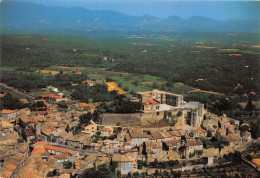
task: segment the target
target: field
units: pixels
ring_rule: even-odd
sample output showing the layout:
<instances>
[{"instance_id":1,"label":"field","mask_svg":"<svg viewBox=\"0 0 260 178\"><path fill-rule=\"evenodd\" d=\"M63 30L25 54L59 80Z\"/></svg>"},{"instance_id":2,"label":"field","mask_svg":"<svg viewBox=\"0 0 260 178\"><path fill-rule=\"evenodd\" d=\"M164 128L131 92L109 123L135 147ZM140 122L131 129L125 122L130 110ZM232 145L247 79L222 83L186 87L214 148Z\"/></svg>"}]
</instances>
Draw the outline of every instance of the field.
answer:
<instances>
[{"instance_id":1,"label":"field","mask_svg":"<svg viewBox=\"0 0 260 178\"><path fill-rule=\"evenodd\" d=\"M117 94L125 94L126 92L119 87L118 86L115 82L106 82L106 84L108 87L108 91L112 91L115 90L119 93Z\"/></svg>"},{"instance_id":2,"label":"field","mask_svg":"<svg viewBox=\"0 0 260 178\"><path fill-rule=\"evenodd\" d=\"M249 87L244 90L248 92L254 91L258 94L257 84L259 80L258 58L260 53L259 48L258 34L240 34L214 33L193 33L187 32L183 33L170 31L166 33L159 33L147 32L146 34L137 32L115 34L107 32L106 35L92 32L90 36L71 32L62 37L57 35L34 35L30 34L24 35L1 35L2 62L2 66L0 70L20 75L20 74L44 77L48 78L52 75L56 75L60 72L66 74L82 73L87 74L90 80L95 81L113 81L123 90L129 92L134 92L151 90L155 88L183 94L192 93L227 94L229 95L242 94L233 89L239 84ZM252 78L251 84L247 84L248 78ZM177 85L180 81L185 85ZM203 82L197 79L205 79ZM166 83L171 82L172 86ZM46 37L47 41L43 41Z\"/></svg>"},{"instance_id":3,"label":"field","mask_svg":"<svg viewBox=\"0 0 260 178\"><path fill-rule=\"evenodd\" d=\"M40 71L35 71L37 72L46 74L50 74L55 75L59 74L59 71L47 70L38 70Z\"/></svg>"}]
</instances>

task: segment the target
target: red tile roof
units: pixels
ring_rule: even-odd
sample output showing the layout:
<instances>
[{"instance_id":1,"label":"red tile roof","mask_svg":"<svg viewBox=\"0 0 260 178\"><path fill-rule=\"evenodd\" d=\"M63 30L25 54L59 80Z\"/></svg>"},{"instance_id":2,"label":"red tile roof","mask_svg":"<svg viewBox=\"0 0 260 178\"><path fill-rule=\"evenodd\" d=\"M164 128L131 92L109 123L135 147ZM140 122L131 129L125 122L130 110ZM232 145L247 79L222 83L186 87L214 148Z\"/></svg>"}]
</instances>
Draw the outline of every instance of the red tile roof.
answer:
<instances>
[{"instance_id":1,"label":"red tile roof","mask_svg":"<svg viewBox=\"0 0 260 178\"><path fill-rule=\"evenodd\" d=\"M91 107L95 107L93 105L85 103L81 103L79 104L83 107L88 107L86 106Z\"/></svg>"},{"instance_id":2,"label":"red tile roof","mask_svg":"<svg viewBox=\"0 0 260 178\"><path fill-rule=\"evenodd\" d=\"M68 109L69 108L73 107L73 105L67 105Z\"/></svg>"},{"instance_id":3,"label":"red tile roof","mask_svg":"<svg viewBox=\"0 0 260 178\"><path fill-rule=\"evenodd\" d=\"M59 96L54 96L55 99L61 99L63 97Z\"/></svg>"},{"instance_id":4,"label":"red tile roof","mask_svg":"<svg viewBox=\"0 0 260 178\"><path fill-rule=\"evenodd\" d=\"M8 114L13 113L18 111L16 110L11 110L3 109L1 112L1 114Z\"/></svg>"},{"instance_id":5,"label":"red tile roof","mask_svg":"<svg viewBox=\"0 0 260 178\"><path fill-rule=\"evenodd\" d=\"M147 104L157 104L158 102L152 99L145 101L142 103Z\"/></svg>"},{"instance_id":6,"label":"red tile roof","mask_svg":"<svg viewBox=\"0 0 260 178\"><path fill-rule=\"evenodd\" d=\"M45 149L52 150L53 150L64 153L69 153L67 152L71 153L74 151L69 149L53 146L49 145L45 145Z\"/></svg>"},{"instance_id":7,"label":"red tile roof","mask_svg":"<svg viewBox=\"0 0 260 178\"><path fill-rule=\"evenodd\" d=\"M39 145L40 145L44 146L46 143L42 141L39 141L34 144L35 147Z\"/></svg>"},{"instance_id":8,"label":"red tile roof","mask_svg":"<svg viewBox=\"0 0 260 178\"><path fill-rule=\"evenodd\" d=\"M50 97L54 97L56 95L54 94L50 94L46 95L41 95L39 96L43 98Z\"/></svg>"},{"instance_id":9,"label":"red tile roof","mask_svg":"<svg viewBox=\"0 0 260 178\"><path fill-rule=\"evenodd\" d=\"M44 153L45 151L45 149L43 148L36 148L31 152L33 153L37 152L41 152Z\"/></svg>"}]
</instances>

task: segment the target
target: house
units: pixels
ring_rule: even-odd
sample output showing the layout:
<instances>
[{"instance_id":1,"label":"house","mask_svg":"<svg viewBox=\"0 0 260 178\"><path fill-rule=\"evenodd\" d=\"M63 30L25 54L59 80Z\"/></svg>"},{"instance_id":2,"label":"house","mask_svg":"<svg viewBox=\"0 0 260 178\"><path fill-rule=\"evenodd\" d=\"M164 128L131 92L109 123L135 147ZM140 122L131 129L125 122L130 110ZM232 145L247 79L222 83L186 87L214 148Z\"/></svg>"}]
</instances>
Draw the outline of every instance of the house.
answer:
<instances>
[{"instance_id":1,"label":"house","mask_svg":"<svg viewBox=\"0 0 260 178\"><path fill-rule=\"evenodd\" d=\"M158 155L161 153L162 149L162 144L161 142L157 142L147 141L143 144L146 145L143 147L147 150L145 150L147 154L151 154Z\"/></svg>"},{"instance_id":2,"label":"house","mask_svg":"<svg viewBox=\"0 0 260 178\"><path fill-rule=\"evenodd\" d=\"M66 138L66 142L65 145L70 147L73 148L79 149L83 149L85 143L88 139L85 135L79 134L81 135L74 135Z\"/></svg>"},{"instance_id":3,"label":"house","mask_svg":"<svg viewBox=\"0 0 260 178\"><path fill-rule=\"evenodd\" d=\"M58 131L54 133L54 138L53 138L56 143L59 144L64 144L65 146L66 140L67 138L73 135L71 134L73 133L67 133L66 131L62 130L58 130Z\"/></svg>"},{"instance_id":4,"label":"house","mask_svg":"<svg viewBox=\"0 0 260 178\"><path fill-rule=\"evenodd\" d=\"M153 131L155 132L151 132L152 139L151 137L150 139L155 141L156 142L160 142L165 138L157 131Z\"/></svg>"},{"instance_id":5,"label":"house","mask_svg":"<svg viewBox=\"0 0 260 178\"><path fill-rule=\"evenodd\" d=\"M182 135L182 132L179 130L175 130L169 133L172 135L173 139L177 139L180 140Z\"/></svg>"},{"instance_id":6,"label":"house","mask_svg":"<svg viewBox=\"0 0 260 178\"><path fill-rule=\"evenodd\" d=\"M103 141L103 146L101 150L103 153L111 153L113 154L114 152L118 152L119 148L118 148L119 146L117 141L113 140L111 140L107 139Z\"/></svg>"},{"instance_id":7,"label":"house","mask_svg":"<svg viewBox=\"0 0 260 178\"><path fill-rule=\"evenodd\" d=\"M86 126L82 132L81 130L82 133L92 136L97 130L97 124L93 124Z\"/></svg>"},{"instance_id":8,"label":"house","mask_svg":"<svg viewBox=\"0 0 260 178\"><path fill-rule=\"evenodd\" d=\"M54 87L51 87L50 90L52 92L59 92L58 88Z\"/></svg>"},{"instance_id":9,"label":"house","mask_svg":"<svg viewBox=\"0 0 260 178\"><path fill-rule=\"evenodd\" d=\"M113 129L109 128L103 128L99 131L102 133L99 135L104 137L105 136L107 136L107 137L112 135L113 133Z\"/></svg>"},{"instance_id":10,"label":"house","mask_svg":"<svg viewBox=\"0 0 260 178\"><path fill-rule=\"evenodd\" d=\"M0 134L1 136L5 136L7 133L11 133L14 132L14 125L7 120L9 119L0 118Z\"/></svg>"},{"instance_id":11,"label":"house","mask_svg":"<svg viewBox=\"0 0 260 178\"><path fill-rule=\"evenodd\" d=\"M120 138L115 138L114 141L116 141L119 148L120 147L124 146L124 139L123 139L119 137Z\"/></svg>"},{"instance_id":12,"label":"house","mask_svg":"<svg viewBox=\"0 0 260 178\"><path fill-rule=\"evenodd\" d=\"M118 132L117 137L123 139L126 137L126 131L121 131L121 133L119 133Z\"/></svg>"},{"instance_id":13,"label":"house","mask_svg":"<svg viewBox=\"0 0 260 178\"><path fill-rule=\"evenodd\" d=\"M82 110L90 110L92 113L94 110L94 105L89 104L85 103L80 103L79 106L80 106Z\"/></svg>"},{"instance_id":14,"label":"house","mask_svg":"<svg viewBox=\"0 0 260 178\"><path fill-rule=\"evenodd\" d=\"M152 91L142 92L138 92L137 95L138 100L139 98L140 103L145 104L149 103L152 104L157 104L153 101L155 101L161 104L165 104L176 107L181 107L179 106L183 105L183 97L182 95L178 95L173 93L166 92L164 91L154 90ZM148 102L151 101L152 103ZM146 102L148 103L143 103Z\"/></svg>"},{"instance_id":15,"label":"house","mask_svg":"<svg viewBox=\"0 0 260 178\"><path fill-rule=\"evenodd\" d=\"M27 99L23 98L23 99L18 100L24 104L29 104L29 101Z\"/></svg>"},{"instance_id":16,"label":"house","mask_svg":"<svg viewBox=\"0 0 260 178\"><path fill-rule=\"evenodd\" d=\"M28 143L29 143L33 140L35 139L35 132L33 128L30 127L28 128L23 129L23 136Z\"/></svg>"},{"instance_id":17,"label":"house","mask_svg":"<svg viewBox=\"0 0 260 178\"><path fill-rule=\"evenodd\" d=\"M186 159L196 156L197 157L201 157L203 154L203 143L199 140L194 139L192 140L187 140L184 145L185 145L185 155Z\"/></svg>"},{"instance_id":18,"label":"house","mask_svg":"<svg viewBox=\"0 0 260 178\"><path fill-rule=\"evenodd\" d=\"M236 127L235 126L230 124L230 123L222 121L219 121L220 128L225 129L230 133L234 133Z\"/></svg>"},{"instance_id":19,"label":"house","mask_svg":"<svg viewBox=\"0 0 260 178\"><path fill-rule=\"evenodd\" d=\"M167 132L159 132L163 138L162 141L169 141L173 139L173 135L171 133Z\"/></svg>"},{"instance_id":20,"label":"house","mask_svg":"<svg viewBox=\"0 0 260 178\"><path fill-rule=\"evenodd\" d=\"M160 108L160 103L152 99L148 100L147 100L143 102L142 109L144 111L153 111L161 109Z\"/></svg>"},{"instance_id":21,"label":"house","mask_svg":"<svg viewBox=\"0 0 260 178\"><path fill-rule=\"evenodd\" d=\"M135 172L137 168L137 164L136 160L135 160L131 157L130 156L126 156L122 155L120 158L120 170L122 175L125 175L129 173Z\"/></svg>"},{"instance_id":22,"label":"house","mask_svg":"<svg viewBox=\"0 0 260 178\"><path fill-rule=\"evenodd\" d=\"M181 144L180 140L174 139L175 140L168 141L164 141L163 144L163 148L167 151L173 150L174 151L178 150L178 149L181 145Z\"/></svg>"},{"instance_id":23,"label":"house","mask_svg":"<svg viewBox=\"0 0 260 178\"><path fill-rule=\"evenodd\" d=\"M232 133L234 134L222 135L217 135L217 139L223 140L224 141L229 142L230 146L232 143L235 147L236 148L241 147L242 145L242 138L239 133Z\"/></svg>"},{"instance_id":24,"label":"house","mask_svg":"<svg viewBox=\"0 0 260 178\"><path fill-rule=\"evenodd\" d=\"M5 118L9 120L9 122L15 122L15 118L19 116L20 115L20 111L18 110L11 110L3 109L1 112L1 117Z\"/></svg>"},{"instance_id":25,"label":"house","mask_svg":"<svg viewBox=\"0 0 260 178\"><path fill-rule=\"evenodd\" d=\"M132 133L130 133L132 147L137 146L139 146L145 142L149 140L149 136L144 132L136 130L137 131L132 131Z\"/></svg>"},{"instance_id":26,"label":"house","mask_svg":"<svg viewBox=\"0 0 260 178\"><path fill-rule=\"evenodd\" d=\"M124 142L124 146L126 150L130 150L132 147L132 143L130 142Z\"/></svg>"},{"instance_id":27,"label":"house","mask_svg":"<svg viewBox=\"0 0 260 178\"><path fill-rule=\"evenodd\" d=\"M247 131L245 131L241 133L243 141L243 142L247 142L251 140L251 133Z\"/></svg>"},{"instance_id":28,"label":"house","mask_svg":"<svg viewBox=\"0 0 260 178\"><path fill-rule=\"evenodd\" d=\"M45 144L47 145L44 145L45 150L46 150L50 153L56 155L58 155L64 153L68 153L72 155L76 154L75 153L73 150L65 148L59 147L49 145Z\"/></svg>"},{"instance_id":29,"label":"house","mask_svg":"<svg viewBox=\"0 0 260 178\"><path fill-rule=\"evenodd\" d=\"M41 98L49 100L47 99L54 99L56 95L54 94L48 94L46 95L40 95Z\"/></svg>"},{"instance_id":30,"label":"house","mask_svg":"<svg viewBox=\"0 0 260 178\"><path fill-rule=\"evenodd\" d=\"M206 137L207 135L207 131L199 127L200 128L197 128L193 130L194 136L195 137Z\"/></svg>"}]
</instances>

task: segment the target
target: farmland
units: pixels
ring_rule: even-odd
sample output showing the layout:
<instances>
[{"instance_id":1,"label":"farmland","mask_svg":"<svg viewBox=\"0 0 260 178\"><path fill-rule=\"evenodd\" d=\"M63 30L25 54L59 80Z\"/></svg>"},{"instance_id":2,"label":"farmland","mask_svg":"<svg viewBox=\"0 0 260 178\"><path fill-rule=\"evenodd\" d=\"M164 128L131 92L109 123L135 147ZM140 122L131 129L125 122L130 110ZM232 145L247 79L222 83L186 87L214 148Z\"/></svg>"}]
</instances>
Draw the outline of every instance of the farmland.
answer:
<instances>
[{"instance_id":1,"label":"farmland","mask_svg":"<svg viewBox=\"0 0 260 178\"><path fill-rule=\"evenodd\" d=\"M252 97L255 102L259 93L259 89L257 85L259 82L259 64L258 59L260 50L257 39L260 34L240 34L230 35L222 33L186 33L170 32L157 34L150 32L145 34L141 33L131 34L116 34L110 33L105 37L93 31L90 36L81 34L74 34L62 36L52 34L46 35L1 35L3 42L0 47L3 49L1 71L5 73L2 78L11 85L15 87L24 89L28 91L46 87L50 83L59 87L70 95L74 88L68 81L81 76L81 79L73 82L85 81L88 80L92 83L97 83L114 82L122 90L130 94L134 94L139 91L146 91L154 89L158 89L180 94L198 100L209 103L216 100L215 96L220 97L224 96L229 97L239 98L237 102L248 102L245 96L252 92L257 94ZM29 78L25 81L17 82L8 80L14 78ZM75 87L78 83L73 83ZM60 81L65 79L64 83Z\"/></svg>"}]
</instances>

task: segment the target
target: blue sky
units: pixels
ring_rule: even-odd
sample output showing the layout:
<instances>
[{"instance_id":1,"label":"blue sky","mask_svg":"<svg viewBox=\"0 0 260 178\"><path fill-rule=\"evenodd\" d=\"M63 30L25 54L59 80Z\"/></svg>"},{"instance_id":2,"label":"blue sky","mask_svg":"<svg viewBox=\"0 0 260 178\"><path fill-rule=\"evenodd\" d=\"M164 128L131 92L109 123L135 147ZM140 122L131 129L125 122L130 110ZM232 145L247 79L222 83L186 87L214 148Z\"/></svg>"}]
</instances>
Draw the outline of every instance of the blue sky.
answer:
<instances>
[{"instance_id":1,"label":"blue sky","mask_svg":"<svg viewBox=\"0 0 260 178\"><path fill-rule=\"evenodd\" d=\"M219 20L234 19L260 19L260 2L237 1L211 1L213 0L199 1L195 0L191 1L164 0L14 0L21 2L21 1L32 2L49 6L81 7L91 10L112 10L120 12L125 14L132 15L150 15L162 18L166 18L175 15L180 17L186 19L192 16L200 16L212 18ZM3 0L6 1L11 1L9 0Z\"/></svg>"}]
</instances>

